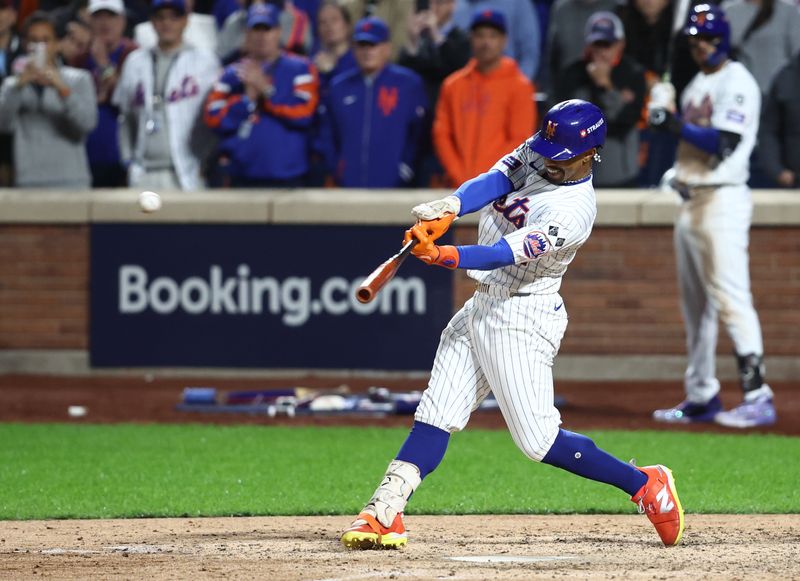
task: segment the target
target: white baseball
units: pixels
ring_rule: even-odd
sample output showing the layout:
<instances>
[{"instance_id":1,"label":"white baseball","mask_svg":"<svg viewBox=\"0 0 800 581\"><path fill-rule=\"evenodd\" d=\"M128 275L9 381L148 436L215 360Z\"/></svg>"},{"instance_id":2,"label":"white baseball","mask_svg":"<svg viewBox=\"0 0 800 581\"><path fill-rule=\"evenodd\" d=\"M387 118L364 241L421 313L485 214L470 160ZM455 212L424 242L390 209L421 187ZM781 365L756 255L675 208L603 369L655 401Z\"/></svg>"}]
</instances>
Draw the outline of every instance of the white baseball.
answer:
<instances>
[{"instance_id":1,"label":"white baseball","mask_svg":"<svg viewBox=\"0 0 800 581\"><path fill-rule=\"evenodd\" d=\"M141 211L147 213L151 213L159 210L162 204L161 197L157 193L150 191L144 191L139 194L138 201Z\"/></svg>"}]
</instances>

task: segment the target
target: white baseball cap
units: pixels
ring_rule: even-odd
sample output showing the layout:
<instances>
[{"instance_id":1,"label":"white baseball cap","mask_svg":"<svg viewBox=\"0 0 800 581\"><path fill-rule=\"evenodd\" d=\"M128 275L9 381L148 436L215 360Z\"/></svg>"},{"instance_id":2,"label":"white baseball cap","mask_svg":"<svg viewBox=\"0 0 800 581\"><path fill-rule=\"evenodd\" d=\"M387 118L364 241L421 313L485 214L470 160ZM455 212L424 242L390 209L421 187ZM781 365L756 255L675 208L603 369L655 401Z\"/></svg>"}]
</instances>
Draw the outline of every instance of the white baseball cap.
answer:
<instances>
[{"instance_id":1,"label":"white baseball cap","mask_svg":"<svg viewBox=\"0 0 800 581\"><path fill-rule=\"evenodd\" d=\"M93 14L99 11L105 10L116 14L123 15L125 14L125 9L123 0L90 0L88 8L89 13Z\"/></svg>"}]
</instances>

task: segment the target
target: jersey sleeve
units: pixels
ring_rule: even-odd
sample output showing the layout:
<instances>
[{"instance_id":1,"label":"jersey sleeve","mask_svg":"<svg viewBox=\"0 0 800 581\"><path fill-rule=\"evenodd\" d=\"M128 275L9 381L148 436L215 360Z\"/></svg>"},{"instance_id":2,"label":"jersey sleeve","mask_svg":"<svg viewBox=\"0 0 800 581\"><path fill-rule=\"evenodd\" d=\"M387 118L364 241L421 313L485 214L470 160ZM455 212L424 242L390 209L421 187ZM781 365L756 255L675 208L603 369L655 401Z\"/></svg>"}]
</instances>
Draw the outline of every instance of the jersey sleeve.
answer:
<instances>
[{"instance_id":1,"label":"jersey sleeve","mask_svg":"<svg viewBox=\"0 0 800 581\"><path fill-rule=\"evenodd\" d=\"M715 99L711 121L711 125L716 129L742 135L758 121L761 107L761 94L757 84L749 75L744 73L734 77L735 82L718 87L718 92Z\"/></svg>"},{"instance_id":2,"label":"jersey sleeve","mask_svg":"<svg viewBox=\"0 0 800 581\"><path fill-rule=\"evenodd\" d=\"M547 181L537 173L541 168L541 156L535 153L529 146L526 140L510 153L501 158L491 169L497 170L504 174L511 182L515 191L519 190L535 181Z\"/></svg>"},{"instance_id":3,"label":"jersey sleeve","mask_svg":"<svg viewBox=\"0 0 800 581\"><path fill-rule=\"evenodd\" d=\"M553 254L567 248L582 245L589 236L591 229L591 223L584 225L573 216L566 214L546 214L541 216L532 223L504 236L514 256L517 265L537 260L544 256Z\"/></svg>"}]
</instances>

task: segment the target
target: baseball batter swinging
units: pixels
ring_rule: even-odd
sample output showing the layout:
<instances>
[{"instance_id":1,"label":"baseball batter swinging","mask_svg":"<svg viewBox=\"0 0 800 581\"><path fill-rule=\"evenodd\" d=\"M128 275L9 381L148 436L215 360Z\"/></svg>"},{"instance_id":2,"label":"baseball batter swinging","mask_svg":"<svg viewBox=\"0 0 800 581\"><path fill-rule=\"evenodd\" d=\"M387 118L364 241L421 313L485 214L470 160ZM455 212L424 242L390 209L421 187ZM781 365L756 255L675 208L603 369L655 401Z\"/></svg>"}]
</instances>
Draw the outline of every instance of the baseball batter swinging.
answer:
<instances>
[{"instance_id":1,"label":"baseball batter swinging","mask_svg":"<svg viewBox=\"0 0 800 581\"><path fill-rule=\"evenodd\" d=\"M688 365L684 382L687 399L673 408L654 411L654 419L670 423L716 422L729 427L746 428L773 424L776 420L772 391L764 381L763 347L760 323L754 307L750 287L748 245L753 201L747 186L749 159L756 141L760 111L761 93L756 81L743 65L729 59L729 25L721 8L712 4L699 4L692 9L683 32L689 37L691 55L701 69L682 93L681 114L676 111L674 87L663 82L653 87L650 102L650 123L653 128L672 132L679 137L673 184L684 200L674 231L675 250L688 350ZM715 375L718 320L722 320L734 344L744 402L731 410L723 411L719 397L720 385Z\"/></svg>"},{"instance_id":2,"label":"baseball batter swinging","mask_svg":"<svg viewBox=\"0 0 800 581\"><path fill-rule=\"evenodd\" d=\"M596 216L596 203L591 168L608 130L602 112L591 103L570 99L555 106L545 115L541 130L496 163L490 171L464 183L453 195L412 208L418 222L406 232L405 240L419 239L413 253L426 264L468 269L468 275L477 281L477 291L454 316L441 336L429 383L418 407L410 434L370 500L341 539L345 546L352 549L397 548L408 543L402 517L407 502L422 480L442 462L451 433L465 428L471 414L492 390L516 444L527 457L624 490L650 519L665 545L678 544L685 522L670 469L660 465L639 468L619 460L601 450L586 436L560 429L560 415L554 404L552 365L567 325L567 310L559 293L562 277L580 246L588 239ZM480 210L478 245L440 246L435 243L457 217Z\"/></svg>"}]
</instances>

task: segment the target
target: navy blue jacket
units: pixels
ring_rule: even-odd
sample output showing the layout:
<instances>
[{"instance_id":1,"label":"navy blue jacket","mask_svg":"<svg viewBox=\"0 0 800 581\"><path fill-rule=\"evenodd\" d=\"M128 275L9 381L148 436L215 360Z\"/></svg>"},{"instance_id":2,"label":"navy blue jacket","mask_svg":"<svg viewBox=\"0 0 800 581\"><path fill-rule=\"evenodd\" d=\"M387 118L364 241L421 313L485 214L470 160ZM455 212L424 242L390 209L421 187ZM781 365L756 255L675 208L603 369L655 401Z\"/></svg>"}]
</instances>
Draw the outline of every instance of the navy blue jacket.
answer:
<instances>
[{"instance_id":1,"label":"navy blue jacket","mask_svg":"<svg viewBox=\"0 0 800 581\"><path fill-rule=\"evenodd\" d=\"M401 66L389 64L369 82L358 69L345 72L331 81L322 112L320 141L324 158L338 185L345 187L391 188L404 186L411 181L427 106L427 100L422 81L417 74Z\"/></svg>"},{"instance_id":2,"label":"navy blue jacket","mask_svg":"<svg viewBox=\"0 0 800 581\"><path fill-rule=\"evenodd\" d=\"M237 74L238 64L228 65L207 99L204 115L206 124L221 136L220 152L230 160L229 174L255 180L279 180L295 178L307 173L312 120L319 98L319 83L316 71L306 58L283 53L271 66L265 66L264 71L272 78L274 93L269 96L264 96L257 102L251 102L245 94L244 87Z\"/></svg>"}]
</instances>

